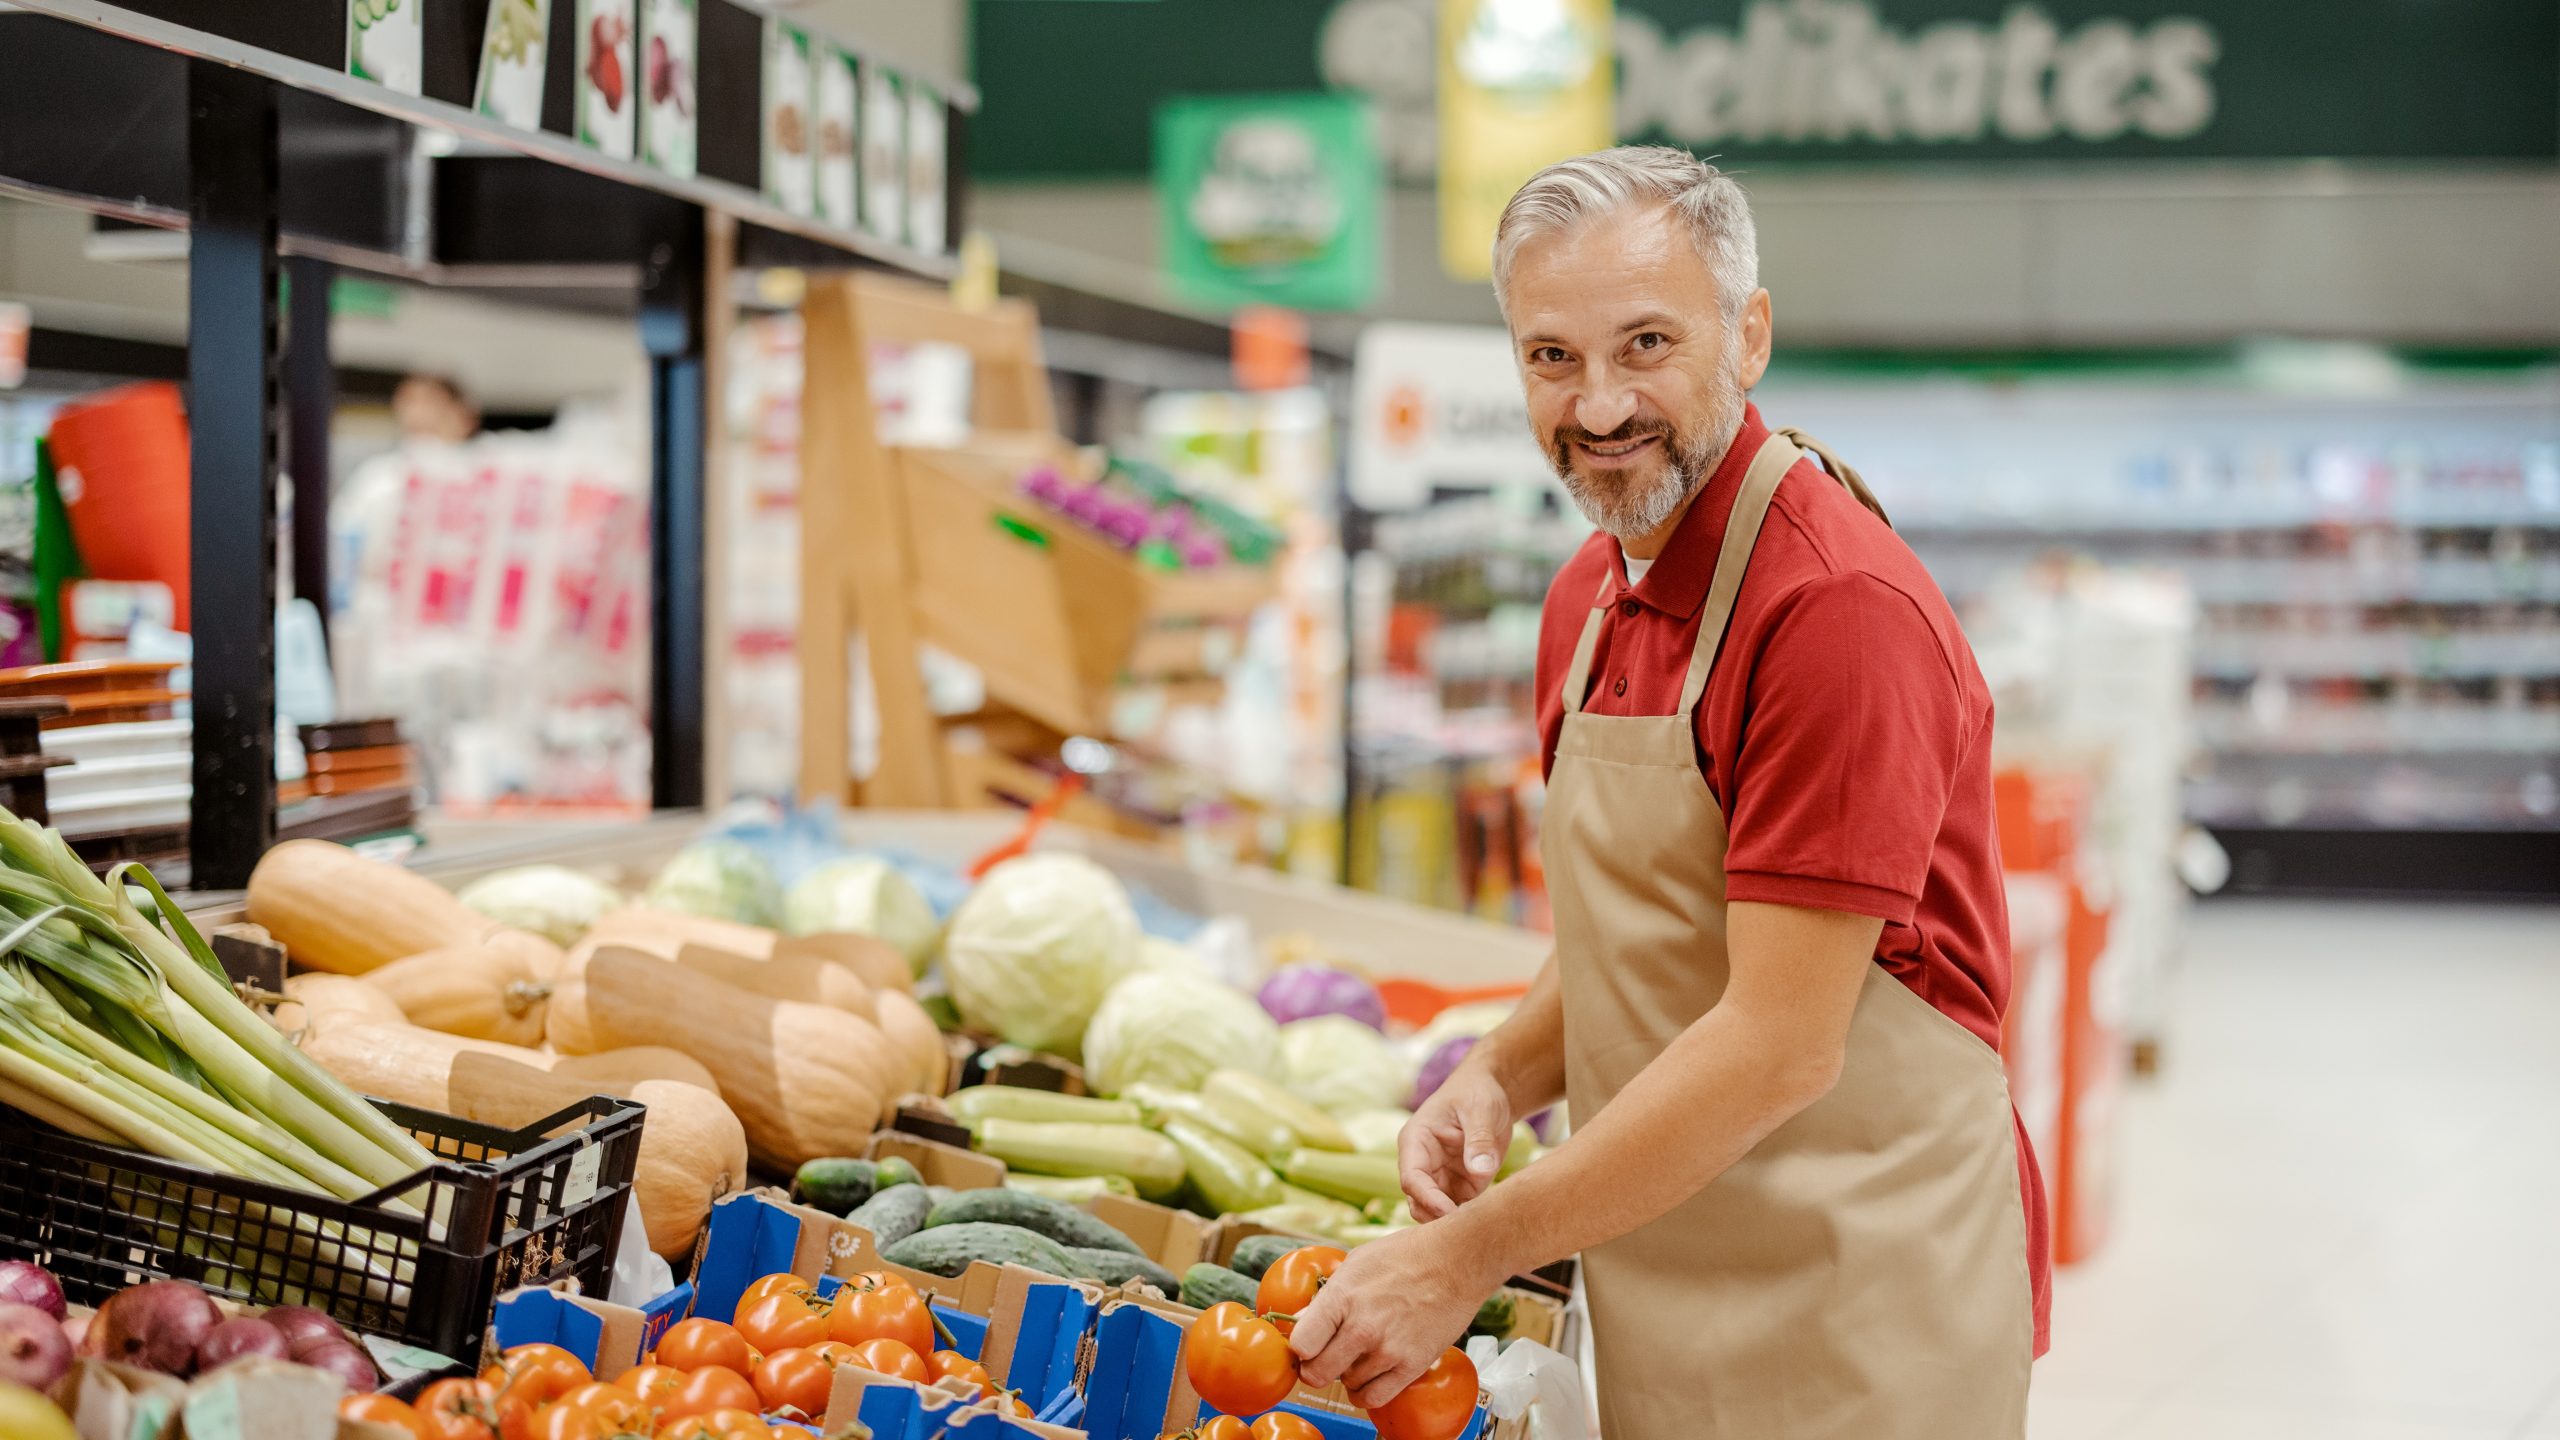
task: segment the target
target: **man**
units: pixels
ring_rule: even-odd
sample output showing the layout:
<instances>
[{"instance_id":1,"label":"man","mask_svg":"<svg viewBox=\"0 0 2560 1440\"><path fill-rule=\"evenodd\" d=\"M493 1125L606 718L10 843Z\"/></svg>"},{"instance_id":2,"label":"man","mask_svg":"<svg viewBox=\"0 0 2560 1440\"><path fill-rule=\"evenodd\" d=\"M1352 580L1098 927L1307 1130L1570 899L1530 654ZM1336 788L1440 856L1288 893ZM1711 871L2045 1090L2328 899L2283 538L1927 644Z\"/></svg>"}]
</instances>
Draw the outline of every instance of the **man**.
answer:
<instances>
[{"instance_id":1,"label":"man","mask_svg":"<svg viewBox=\"0 0 2560 1440\"><path fill-rule=\"evenodd\" d=\"M1512 1019L1480 1044L1402 1134L1402 1180L1422 1225L1357 1250L1296 1324L1305 1377L1378 1405L1416 1377L1506 1276L1582 1252L1607 1440L1995 1440L2022 1435L2030 1359L2044 1346L2048 1242L2040 1186L1996 1050L2009 987L2005 906L1993 821L1990 698L1948 605L1847 468L1794 432L1771 433L1745 398L1770 361L1772 321L1746 198L1730 178L1674 149L1620 147L1551 166L1518 191L1499 222L1493 269L1536 432L1573 500L1599 528L1550 587L1536 675L1550 783L1541 827L1557 948ZM1573 1137L1518 1177L1490 1188L1514 1120L1568 1099Z\"/></svg>"}]
</instances>

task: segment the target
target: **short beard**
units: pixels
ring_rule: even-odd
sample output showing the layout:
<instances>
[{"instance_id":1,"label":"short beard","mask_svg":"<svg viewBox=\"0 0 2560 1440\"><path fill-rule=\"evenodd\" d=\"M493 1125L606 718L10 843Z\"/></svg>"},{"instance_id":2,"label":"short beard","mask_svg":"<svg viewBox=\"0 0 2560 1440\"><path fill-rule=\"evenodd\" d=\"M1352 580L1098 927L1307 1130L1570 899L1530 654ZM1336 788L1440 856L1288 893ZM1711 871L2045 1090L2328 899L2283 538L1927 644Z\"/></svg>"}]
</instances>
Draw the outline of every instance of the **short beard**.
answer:
<instances>
[{"instance_id":1,"label":"short beard","mask_svg":"<svg viewBox=\"0 0 2560 1440\"><path fill-rule=\"evenodd\" d=\"M1624 542L1652 535L1678 514L1720 466L1742 423L1746 398L1735 376L1740 355L1740 330L1735 327L1711 389L1704 430L1686 434L1658 416L1641 412L1607 436L1595 436L1576 427L1565 427L1549 437L1549 459L1570 498L1595 526ZM1667 459L1657 479L1641 485L1630 477L1599 479L1582 474L1572 462L1575 443L1613 443L1651 434L1662 435Z\"/></svg>"}]
</instances>

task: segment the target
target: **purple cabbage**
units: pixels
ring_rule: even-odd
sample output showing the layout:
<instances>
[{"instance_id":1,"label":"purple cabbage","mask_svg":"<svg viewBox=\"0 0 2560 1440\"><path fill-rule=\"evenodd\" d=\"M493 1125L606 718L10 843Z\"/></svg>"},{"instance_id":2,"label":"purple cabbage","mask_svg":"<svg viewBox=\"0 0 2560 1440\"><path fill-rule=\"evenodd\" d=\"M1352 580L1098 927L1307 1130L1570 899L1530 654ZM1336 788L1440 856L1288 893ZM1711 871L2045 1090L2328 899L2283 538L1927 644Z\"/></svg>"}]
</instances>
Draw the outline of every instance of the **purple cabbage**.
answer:
<instances>
[{"instance_id":1,"label":"purple cabbage","mask_svg":"<svg viewBox=\"0 0 2560 1440\"><path fill-rule=\"evenodd\" d=\"M1385 1003L1375 987L1363 977L1316 963L1283 966L1264 983L1258 994L1259 1002L1275 1021L1283 1024L1324 1015L1344 1015L1383 1033L1386 1025Z\"/></svg>"},{"instance_id":2,"label":"purple cabbage","mask_svg":"<svg viewBox=\"0 0 2560 1440\"><path fill-rule=\"evenodd\" d=\"M1432 1052L1420 1068L1408 1109L1419 1110L1424 1103L1454 1072L1477 1042L1475 1036L1457 1036L1443 1042Z\"/></svg>"}]
</instances>

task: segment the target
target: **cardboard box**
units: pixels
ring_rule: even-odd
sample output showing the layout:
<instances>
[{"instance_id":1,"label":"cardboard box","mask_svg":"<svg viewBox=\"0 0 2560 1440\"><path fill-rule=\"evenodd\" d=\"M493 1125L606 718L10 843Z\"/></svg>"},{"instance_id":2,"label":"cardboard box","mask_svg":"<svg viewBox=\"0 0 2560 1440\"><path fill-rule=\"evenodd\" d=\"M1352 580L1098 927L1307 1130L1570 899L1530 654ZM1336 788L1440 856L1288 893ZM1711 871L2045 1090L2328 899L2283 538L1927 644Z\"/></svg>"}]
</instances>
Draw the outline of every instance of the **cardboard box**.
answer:
<instances>
[{"instance_id":1,"label":"cardboard box","mask_svg":"<svg viewBox=\"0 0 2560 1440\"><path fill-rule=\"evenodd\" d=\"M858 1423L869 1428L876 1440L909 1435L925 1440L947 1426L950 1434L1033 1435L1055 1440L1084 1440L1084 1432L1072 1427L1085 1411L1076 1378L1100 1295L1093 1288L1010 1266L1001 1269L979 1358L1003 1388L1016 1392L1033 1414L1026 1420L973 1387L947 1381L928 1388L854 1367L839 1368L824 1424L824 1433L837 1434Z\"/></svg>"},{"instance_id":2,"label":"cardboard box","mask_svg":"<svg viewBox=\"0 0 2560 1440\"><path fill-rule=\"evenodd\" d=\"M240 1361L188 1382L155 1372L92 1357L78 1361L50 1392L81 1440L383 1440L401 1433L381 1426L343 1420L336 1412L344 1388L332 1375L302 1365L266 1360Z\"/></svg>"},{"instance_id":3,"label":"cardboard box","mask_svg":"<svg viewBox=\"0 0 2560 1440\"><path fill-rule=\"evenodd\" d=\"M1125 1196L1103 1195L1080 1206L1129 1237L1157 1263L1178 1274L1205 1257L1212 1223L1189 1212ZM914 1165L927 1184L957 1189L985 1189L1003 1185L1009 1172L1004 1163L991 1156L893 1129L875 1134L865 1152L868 1159L901 1158Z\"/></svg>"},{"instance_id":4,"label":"cardboard box","mask_svg":"<svg viewBox=\"0 0 2560 1440\"><path fill-rule=\"evenodd\" d=\"M490 1329L495 1349L536 1342L555 1344L581 1358L598 1380L611 1381L640 1362L672 1323L691 1312L695 1291L689 1282L637 1309L552 1288L533 1287L516 1290L498 1299Z\"/></svg>"},{"instance_id":5,"label":"cardboard box","mask_svg":"<svg viewBox=\"0 0 2560 1440\"><path fill-rule=\"evenodd\" d=\"M874 1440L972 1440L1030 1436L1043 1440L1087 1440L1087 1432L1039 1418L1017 1418L988 1400L964 1397L945 1386L926 1387L849 1366L838 1368L822 1434L867 1434ZM1073 1412L1074 1393L1071 1389L1057 1408Z\"/></svg>"}]
</instances>

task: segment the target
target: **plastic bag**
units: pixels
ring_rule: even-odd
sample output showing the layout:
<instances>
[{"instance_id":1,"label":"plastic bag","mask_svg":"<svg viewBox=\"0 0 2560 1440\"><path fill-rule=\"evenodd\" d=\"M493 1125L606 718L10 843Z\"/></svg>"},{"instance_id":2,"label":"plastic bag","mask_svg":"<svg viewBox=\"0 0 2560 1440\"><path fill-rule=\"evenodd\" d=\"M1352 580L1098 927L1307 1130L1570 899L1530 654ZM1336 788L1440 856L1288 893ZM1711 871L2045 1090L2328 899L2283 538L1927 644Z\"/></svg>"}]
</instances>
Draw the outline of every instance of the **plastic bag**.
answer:
<instances>
[{"instance_id":1,"label":"plastic bag","mask_svg":"<svg viewBox=\"0 0 2560 1440\"><path fill-rule=\"evenodd\" d=\"M1533 1432L1540 1440L1592 1440L1590 1409L1577 1364L1563 1355L1535 1342L1517 1341L1505 1348L1492 1338L1480 1336L1470 1341L1465 1351L1476 1367L1488 1410L1498 1420L1516 1419L1534 1409Z\"/></svg>"}]
</instances>

